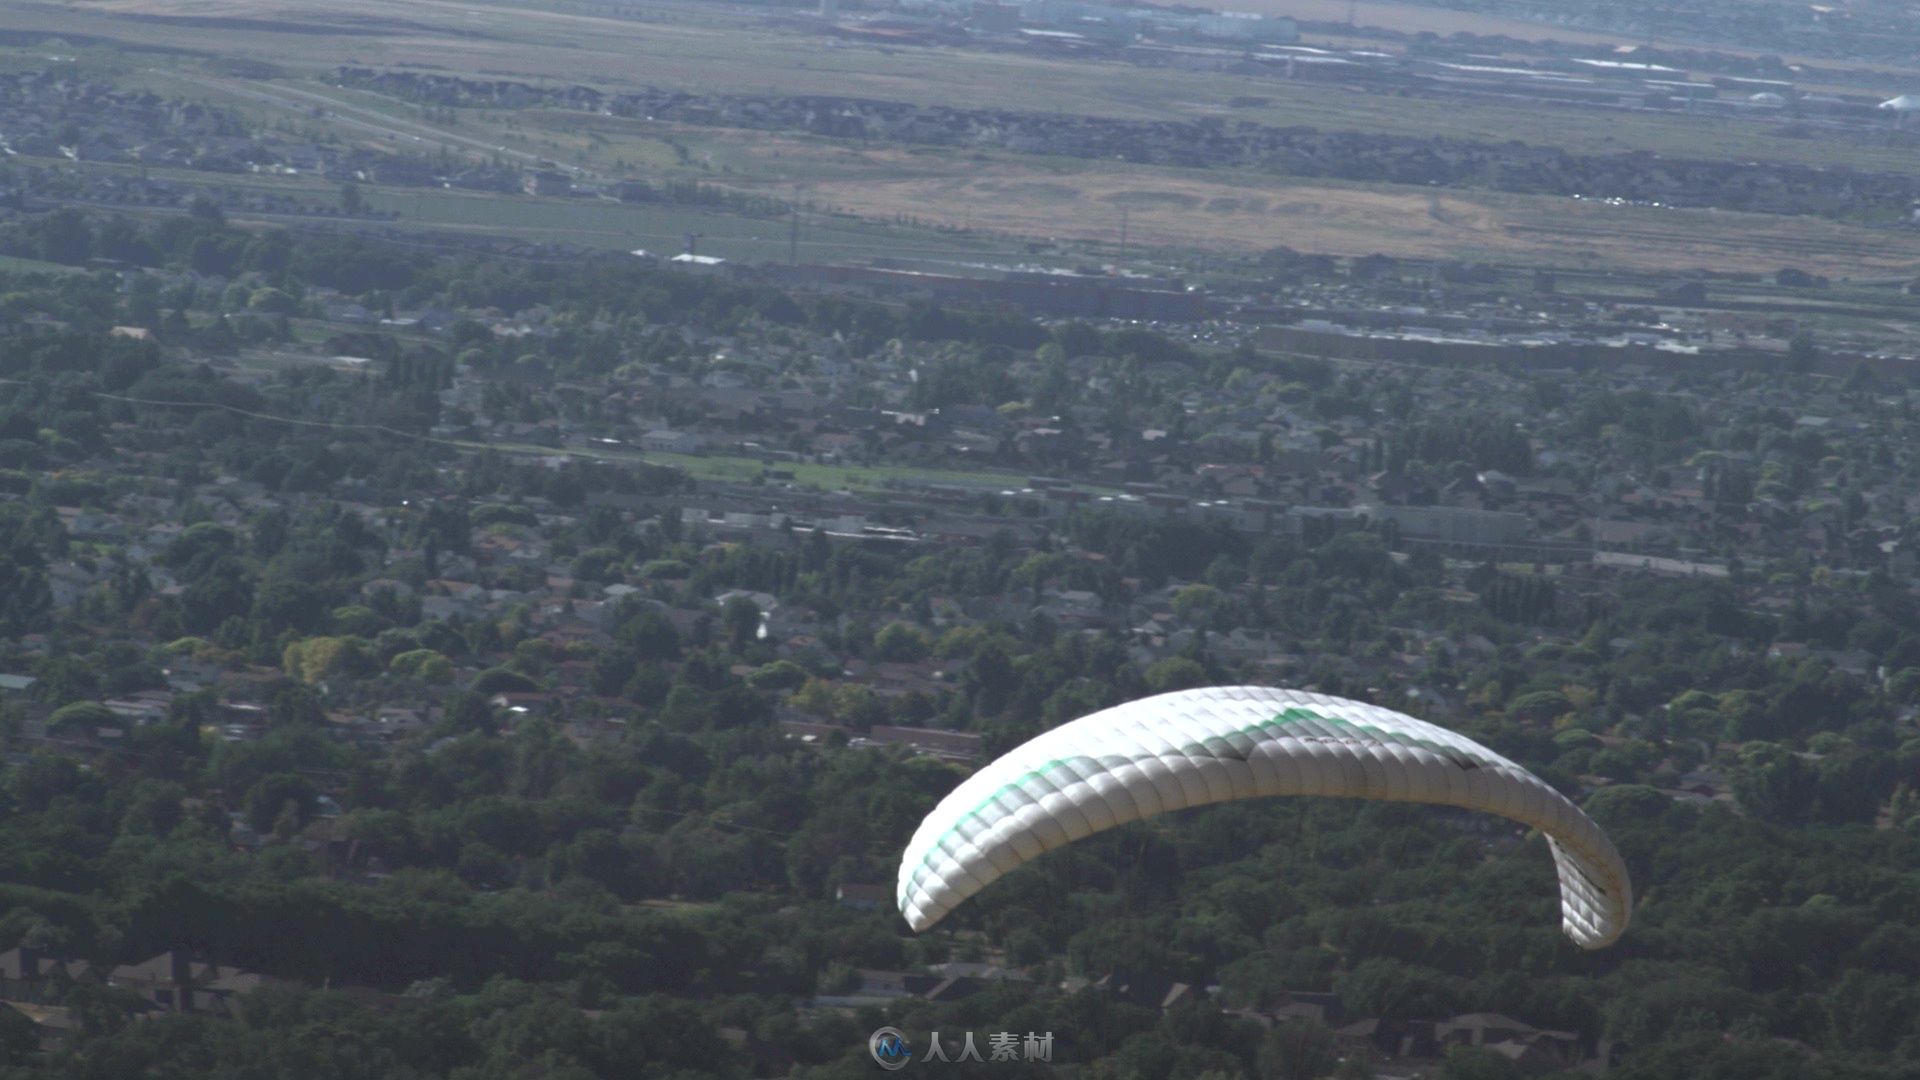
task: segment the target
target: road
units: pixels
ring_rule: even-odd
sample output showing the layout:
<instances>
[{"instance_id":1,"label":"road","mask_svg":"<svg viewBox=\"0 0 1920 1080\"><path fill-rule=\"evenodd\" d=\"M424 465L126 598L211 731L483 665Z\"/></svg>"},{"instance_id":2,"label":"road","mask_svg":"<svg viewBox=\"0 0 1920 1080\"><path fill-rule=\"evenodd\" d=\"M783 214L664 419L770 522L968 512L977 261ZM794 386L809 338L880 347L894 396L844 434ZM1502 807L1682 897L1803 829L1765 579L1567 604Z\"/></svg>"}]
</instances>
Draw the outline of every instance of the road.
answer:
<instances>
[{"instance_id":1,"label":"road","mask_svg":"<svg viewBox=\"0 0 1920 1080\"><path fill-rule=\"evenodd\" d=\"M518 150L409 119L389 115L326 94L297 87L284 86L161 69L147 69L151 72L270 106L308 114L320 108L323 118L337 125L372 134L400 143L515 159L533 166L547 160L536 154ZM555 167L583 180L593 178L595 174L578 166L559 165Z\"/></svg>"}]
</instances>

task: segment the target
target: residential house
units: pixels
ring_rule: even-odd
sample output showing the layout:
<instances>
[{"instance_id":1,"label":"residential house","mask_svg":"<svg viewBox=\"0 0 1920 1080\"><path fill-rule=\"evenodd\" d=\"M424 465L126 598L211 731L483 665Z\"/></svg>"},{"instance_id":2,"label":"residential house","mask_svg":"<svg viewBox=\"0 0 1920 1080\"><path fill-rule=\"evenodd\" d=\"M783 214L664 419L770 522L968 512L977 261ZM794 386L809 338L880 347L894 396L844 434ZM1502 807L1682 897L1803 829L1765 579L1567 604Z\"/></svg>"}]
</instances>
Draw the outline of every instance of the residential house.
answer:
<instances>
[{"instance_id":1,"label":"residential house","mask_svg":"<svg viewBox=\"0 0 1920 1080\"><path fill-rule=\"evenodd\" d=\"M74 1034L81 1026L68 1007L43 1005L20 1001L8 1000L0 1003L26 1017L35 1027L38 1049L43 1052L55 1052L65 1047L71 1040Z\"/></svg>"},{"instance_id":2,"label":"residential house","mask_svg":"<svg viewBox=\"0 0 1920 1080\"><path fill-rule=\"evenodd\" d=\"M1174 980L1170 976L1115 970L1093 982L1090 988L1105 993L1112 994L1129 1003L1147 1008L1167 1010L1182 1004L1206 999L1206 991L1202 988Z\"/></svg>"},{"instance_id":3,"label":"residential house","mask_svg":"<svg viewBox=\"0 0 1920 1080\"><path fill-rule=\"evenodd\" d=\"M164 1012L200 1012L235 1016L239 1009L238 997L275 981L264 976L238 969L194 960L186 952L171 950L136 964L122 965L113 969L107 980L108 985L133 992Z\"/></svg>"},{"instance_id":4,"label":"residential house","mask_svg":"<svg viewBox=\"0 0 1920 1080\"><path fill-rule=\"evenodd\" d=\"M978 734L915 728L877 725L871 729L868 738L855 738L848 744L854 747L892 746L908 748L917 754L964 762L977 761L982 757L982 738Z\"/></svg>"},{"instance_id":5,"label":"residential house","mask_svg":"<svg viewBox=\"0 0 1920 1080\"><path fill-rule=\"evenodd\" d=\"M29 946L20 946L0 954L0 999L11 1001L44 1001L51 987L60 984L93 978L92 966L83 960L72 959Z\"/></svg>"}]
</instances>

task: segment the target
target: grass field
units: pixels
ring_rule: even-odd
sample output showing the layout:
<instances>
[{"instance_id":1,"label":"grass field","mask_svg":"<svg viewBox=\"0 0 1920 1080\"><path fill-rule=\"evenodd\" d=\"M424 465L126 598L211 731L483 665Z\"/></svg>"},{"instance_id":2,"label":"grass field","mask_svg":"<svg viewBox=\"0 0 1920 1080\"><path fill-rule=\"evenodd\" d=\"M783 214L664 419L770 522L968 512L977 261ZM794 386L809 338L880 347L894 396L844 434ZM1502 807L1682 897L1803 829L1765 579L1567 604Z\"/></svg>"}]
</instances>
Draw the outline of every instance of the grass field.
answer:
<instances>
[{"instance_id":1,"label":"grass field","mask_svg":"<svg viewBox=\"0 0 1920 1080\"><path fill-rule=\"evenodd\" d=\"M644 248L667 256L681 251L688 234L698 234L699 251L731 259L780 262L789 255L791 221L786 217L753 216L728 210L672 205L628 204L600 198L563 198L363 185L362 195L370 209L400 214L393 223L320 218L233 211L234 218L286 225L306 224L495 236L623 251ZM947 231L859 219L842 214L808 211L800 215L799 257L804 261L846 261L888 255L949 259L1025 257L1024 247L1014 238L980 231ZM208 173L181 169L149 168L150 177L249 193L288 196L329 207L337 203L340 184L315 177ZM0 270L72 272L73 268L0 256ZM132 173L135 166L90 164L83 167L106 172ZM130 207L126 212L152 212Z\"/></svg>"},{"instance_id":2,"label":"grass field","mask_svg":"<svg viewBox=\"0 0 1920 1080\"><path fill-rule=\"evenodd\" d=\"M1176 169L933 147L867 146L813 137L680 126L570 112L471 113L458 127L463 134L510 140L612 172L616 163L646 162L648 175L681 175L781 199L803 199L862 218L807 216L800 249L805 259L832 259L879 253L948 256L1018 253L1010 237L1031 236L1115 248L1121 208L1126 207L1135 249L1255 251L1282 244L1303 250L1662 270L1697 266L1767 272L1789 264L1832 276L1911 273L1920 259L1920 235L1773 215L1610 207L1553 197L1304 180L1254 173ZM609 247L673 248L689 232L703 233L703 250L736 258L783 258L787 222L689 210L435 192L382 191L370 200L419 224L536 236ZM409 106L362 94L352 100L400 116L415 116ZM905 230L875 223L902 216L960 231Z\"/></svg>"},{"instance_id":3,"label":"grass field","mask_svg":"<svg viewBox=\"0 0 1920 1080\"><path fill-rule=\"evenodd\" d=\"M459 125L435 127L411 104L330 87L321 76L340 62L597 86L613 91L642 84L733 92L826 93L906 101L1156 119L1222 117L1288 125L1487 140L1517 139L1596 153L1635 150L1719 159L1760 159L1920 172L1920 154L1873 136L1786 138L1776 123L1392 96L1313 84L996 51L850 46L767 21L763 10L664 2L620 8L561 8L524 0L96 0L85 5L15 2L0 9L0 27L179 51L136 52L154 90L233 103L257 119L325 129L356 142L545 156L607 177L629 173L687 178L846 212L808 215L800 242L803 259L842 260L883 253L949 257L1019 254L1023 238L1054 238L1100 255L1114 251L1124 208L1134 250L1252 252L1276 245L1341 254L1367 253L1641 270L1802 268L1832 276L1909 276L1920 263L1920 234L1777 216L1604 207L1557 198L1304 180L1225 170L1175 170L1004 153L893 147L535 110L462 113ZM741 259L784 259L789 222L722 212L421 190L368 188L369 201L417 226L609 247L677 250L688 233L702 233L701 251ZM206 76L219 56L241 56L308 76L262 83ZM1360 19L1439 20L1457 30L1474 17L1378 0L1365 0ZM1318 19L1345 0L1300 0L1292 13ZM9 53L19 63L61 46L53 41ZM1232 97L1266 99L1256 107L1228 109ZM82 43L83 65L102 51Z\"/></svg>"},{"instance_id":4,"label":"grass field","mask_svg":"<svg viewBox=\"0 0 1920 1080\"><path fill-rule=\"evenodd\" d=\"M1281 245L1304 251L1354 255L1377 252L1398 256L1596 268L1604 266L1675 272L1695 267L1768 273L1788 265L1835 277L1910 275L1920 266L1920 232L1848 225L1815 218L1607 205L1556 197L1298 179L1224 171L1207 172L1073 161L990 156L967 169L929 175L923 167L815 184L812 189L824 203L857 204L867 213L918 212L1007 232L1116 248L1123 205L1132 248L1250 253Z\"/></svg>"},{"instance_id":5,"label":"grass field","mask_svg":"<svg viewBox=\"0 0 1920 1080\"><path fill-rule=\"evenodd\" d=\"M1023 258L1022 237L1048 238L1097 255L1114 255L1124 206L1133 254L1250 253L1281 245L1305 251L1660 271L1706 267L1767 273L1789 265L1834 277L1910 276L1920 268L1920 231L1852 226L1814 218L1611 206L1553 197L1295 179L1257 173L1193 170L935 148L859 147L824 139L682 128L671 135L714 166L702 179L782 199L802 198L859 215L803 214L799 254L806 261L835 261L890 254L945 258ZM684 207L368 186L363 191L371 206L400 213L399 227L510 236L619 250L678 251L688 233L700 233L700 251L737 259L782 261L788 253L788 220ZM154 170L155 175L247 189L287 192L330 204L338 185L306 177L228 176ZM622 123L600 118L614 133L604 141L608 154L625 154L630 142L661 137L614 130ZM900 215L916 218L923 228L886 224Z\"/></svg>"},{"instance_id":6,"label":"grass field","mask_svg":"<svg viewBox=\"0 0 1920 1080\"><path fill-rule=\"evenodd\" d=\"M641 248L668 255L680 252L688 234L699 234L699 252L740 260L783 261L790 248L790 221L784 217L762 218L676 206L629 205L598 199L535 198L421 189L368 188L365 197L374 209L398 212L411 225L621 250ZM803 215L799 250L802 261L844 260L876 255L903 254L948 258L1010 253L1012 245L1004 240L898 228L835 216Z\"/></svg>"},{"instance_id":7,"label":"grass field","mask_svg":"<svg viewBox=\"0 0 1920 1080\"><path fill-rule=\"evenodd\" d=\"M854 45L769 23L761 10L663 3L649 6L647 20L551 9L534 3L472 3L443 0L346 0L327 4L248 0L102 0L86 7L16 4L0 10L0 28L74 33L186 50L179 59L153 54L155 64L186 61L210 48L316 74L345 62L561 83L585 82L614 91L638 85L692 87L720 92L834 94L890 100L1150 119L1227 115L1266 123L1494 140L1517 139L1585 151L1628 150L1915 170L1917 154L1867 139L1782 139L1779 123L1609 112L1558 106L1399 97L1265 77L1143 68L1116 61L1088 61L1014 52ZM1399 4L1364 3L1361 9L1441 26L1480 18ZM1261 0L1278 11L1303 5L1344 10L1341 0ZM1229 98L1268 97L1262 107L1227 111ZM232 22L211 38L203 24L182 19ZM299 32L260 29L268 19L280 19Z\"/></svg>"},{"instance_id":8,"label":"grass field","mask_svg":"<svg viewBox=\"0 0 1920 1080\"><path fill-rule=\"evenodd\" d=\"M1166 117L1190 119L1213 117L1272 125L1499 143L1513 139L1585 153L1608 154L1645 150L1670 156L1716 160L1760 160L1825 167L1842 162L1864 170L1920 174L1920 147L1893 133L1830 131L1817 138L1795 137L1785 120L1731 122L1657 112L1598 112L1569 105L1529 105L1493 101L1461 102L1364 92L1347 88L1271 80L1217 78L1201 98L1166 104ZM770 171L815 177L823 162L815 160L800 171L770 162L763 148L782 151L796 137L656 123L636 119L542 110L513 113L464 112L462 128L511 141L533 135L556 160L606 165L619 157L643 167L693 169L720 183L735 171L761 176ZM1266 99L1265 105L1229 109L1224 103L1237 94ZM688 147L693 160L681 163L672 146ZM383 100L369 93L353 99L377 104ZM902 148L902 153L929 153L925 148ZM405 107L389 100L384 107L398 111Z\"/></svg>"}]
</instances>

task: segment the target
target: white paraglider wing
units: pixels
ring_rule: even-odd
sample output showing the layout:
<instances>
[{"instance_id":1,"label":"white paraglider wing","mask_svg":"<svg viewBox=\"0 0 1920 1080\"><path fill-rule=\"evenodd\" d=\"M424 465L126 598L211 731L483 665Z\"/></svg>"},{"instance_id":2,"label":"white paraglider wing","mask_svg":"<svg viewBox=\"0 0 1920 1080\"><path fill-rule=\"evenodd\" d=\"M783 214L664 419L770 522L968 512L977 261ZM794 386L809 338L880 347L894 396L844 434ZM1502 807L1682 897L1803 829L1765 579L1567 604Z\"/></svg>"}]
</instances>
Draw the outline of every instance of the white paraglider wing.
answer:
<instances>
[{"instance_id":1,"label":"white paraglider wing","mask_svg":"<svg viewBox=\"0 0 1920 1080\"><path fill-rule=\"evenodd\" d=\"M1565 934L1585 949L1599 949L1617 940L1630 920L1631 887L1625 867L1612 843L1580 809L1529 771L1459 734L1384 708L1318 694L1262 687L1219 687L1164 694L1102 710L1037 736L964 781L925 819L906 848L897 882L898 907L916 933L934 925L968 898L1028 860L1091 834L1164 812L1216 802L1276 796L1315 795L1440 804L1493 813L1544 832L1557 864Z\"/></svg>"}]
</instances>

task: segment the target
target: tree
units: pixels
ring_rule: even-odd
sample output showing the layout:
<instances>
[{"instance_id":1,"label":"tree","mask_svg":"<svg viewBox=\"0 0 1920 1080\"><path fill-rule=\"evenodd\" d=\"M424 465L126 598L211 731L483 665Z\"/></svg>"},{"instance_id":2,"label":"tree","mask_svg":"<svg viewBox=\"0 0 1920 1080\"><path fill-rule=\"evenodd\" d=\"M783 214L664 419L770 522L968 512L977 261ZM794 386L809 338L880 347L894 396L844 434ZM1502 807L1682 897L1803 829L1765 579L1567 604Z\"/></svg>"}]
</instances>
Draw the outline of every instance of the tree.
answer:
<instances>
[{"instance_id":1,"label":"tree","mask_svg":"<svg viewBox=\"0 0 1920 1080\"><path fill-rule=\"evenodd\" d=\"M11 1069L16 1067L25 1068L31 1064L39 1048L39 1033L35 1023L20 1011L12 1007L0 1006L0 1067Z\"/></svg>"},{"instance_id":2,"label":"tree","mask_svg":"<svg viewBox=\"0 0 1920 1080\"><path fill-rule=\"evenodd\" d=\"M277 315L295 315L299 313L299 303L295 299L279 289L267 287L255 291L249 298L246 305L248 310Z\"/></svg>"},{"instance_id":3,"label":"tree","mask_svg":"<svg viewBox=\"0 0 1920 1080\"><path fill-rule=\"evenodd\" d=\"M143 780L134 785L121 824L122 832L163 837L184 819L182 804L187 795L186 788L179 783L155 780Z\"/></svg>"},{"instance_id":4,"label":"tree","mask_svg":"<svg viewBox=\"0 0 1920 1080\"><path fill-rule=\"evenodd\" d=\"M284 685L274 693L269 700L267 713L269 725L274 728L282 728L300 726L314 727L325 722L325 715L319 696L305 684L293 683Z\"/></svg>"},{"instance_id":5,"label":"tree","mask_svg":"<svg viewBox=\"0 0 1920 1080\"><path fill-rule=\"evenodd\" d=\"M1182 620L1191 624L1201 623L1223 600L1222 594L1214 586L1196 583L1187 586L1174 596L1172 603L1175 614Z\"/></svg>"},{"instance_id":6,"label":"tree","mask_svg":"<svg viewBox=\"0 0 1920 1080\"><path fill-rule=\"evenodd\" d=\"M182 570L198 566L204 574L207 565L222 556L233 553L238 545L238 539L232 529L214 522L203 521L191 525L170 541L162 551L160 561L172 569Z\"/></svg>"},{"instance_id":7,"label":"tree","mask_svg":"<svg viewBox=\"0 0 1920 1080\"><path fill-rule=\"evenodd\" d=\"M503 667L493 667L479 673L470 688L475 694L490 695L504 692L517 693L533 693L539 690L539 684L519 672Z\"/></svg>"},{"instance_id":8,"label":"tree","mask_svg":"<svg viewBox=\"0 0 1920 1080\"><path fill-rule=\"evenodd\" d=\"M615 636L620 642L633 648L640 660L672 660L678 657L681 646L680 635L665 615L658 611L648 611L633 618L622 624Z\"/></svg>"},{"instance_id":9,"label":"tree","mask_svg":"<svg viewBox=\"0 0 1920 1080\"><path fill-rule=\"evenodd\" d=\"M932 643L927 634L919 628L905 623L895 622L887 625L874 637L872 655L877 659L885 661L908 662L924 659L931 653Z\"/></svg>"},{"instance_id":10,"label":"tree","mask_svg":"<svg viewBox=\"0 0 1920 1080\"><path fill-rule=\"evenodd\" d=\"M450 660L440 652L430 649L415 649L396 654L389 663L388 668L393 674L437 684L446 684L451 682L454 676L454 669Z\"/></svg>"},{"instance_id":11,"label":"tree","mask_svg":"<svg viewBox=\"0 0 1920 1080\"><path fill-rule=\"evenodd\" d=\"M1557 690L1543 690L1519 696L1507 705L1507 714L1514 719L1533 724L1547 723L1573 711L1573 706L1565 693Z\"/></svg>"},{"instance_id":12,"label":"tree","mask_svg":"<svg viewBox=\"0 0 1920 1080\"><path fill-rule=\"evenodd\" d=\"M1396 1020L1429 1015L1444 1015L1454 1007L1453 997L1437 971L1389 958L1377 956L1363 960L1336 978L1333 988L1350 1014L1377 1017L1383 1020Z\"/></svg>"},{"instance_id":13,"label":"tree","mask_svg":"<svg viewBox=\"0 0 1920 1080\"><path fill-rule=\"evenodd\" d=\"M196 634L209 634L230 619L244 618L253 607L255 596L250 576L238 560L222 557L209 566L206 573L188 583L181 593L181 620L186 630Z\"/></svg>"},{"instance_id":14,"label":"tree","mask_svg":"<svg viewBox=\"0 0 1920 1080\"><path fill-rule=\"evenodd\" d=\"M1822 352L1811 334L1803 332L1792 335L1788 343L1787 358L1789 370L1799 374L1811 371L1821 358Z\"/></svg>"},{"instance_id":15,"label":"tree","mask_svg":"<svg viewBox=\"0 0 1920 1080\"><path fill-rule=\"evenodd\" d=\"M762 614L757 604L750 597L736 596L728 600L722 610L722 621L731 644L737 650L745 648L756 640L761 624Z\"/></svg>"},{"instance_id":16,"label":"tree","mask_svg":"<svg viewBox=\"0 0 1920 1080\"><path fill-rule=\"evenodd\" d=\"M789 691L797 689L807 682L809 676L805 669L789 660L782 659L757 669L747 676L748 683L756 689L774 691Z\"/></svg>"},{"instance_id":17,"label":"tree","mask_svg":"<svg viewBox=\"0 0 1920 1080\"><path fill-rule=\"evenodd\" d=\"M1176 656L1157 661L1145 673L1146 684L1155 692L1160 693L1208 685L1209 678L1205 668L1198 662L1188 657Z\"/></svg>"},{"instance_id":18,"label":"tree","mask_svg":"<svg viewBox=\"0 0 1920 1080\"><path fill-rule=\"evenodd\" d=\"M1742 807L1759 818L1781 824L1797 824L1806 821L1812 811L1818 788L1816 775L1799 756L1777 745L1766 743L1755 743L1743 748L1741 765L1733 777L1733 790Z\"/></svg>"},{"instance_id":19,"label":"tree","mask_svg":"<svg viewBox=\"0 0 1920 1080\"><path fill-rule=\"evenodd\" d=\"M277 823L282 823L283 815L290 813L296 828L304 826L316 809L319 792L309 780L295 773L283 772L266 775L255 784L245 794L243 809L249 825L259 834L273 834Z\"/></svg>"},{"instance_id":20,"label":"tree","mask_svg":"<svg viewBox=\"0 0 1920 1080\"><path fill-rule=\"evenodd\" d=\"M1905 704L1920 704L1920 667L1905 667L1898 670L1889 681L1887 691L1889 697L1898 702Z\"/></svg>"},{"instance_id":21,"label":"tree","mask_svg":"<svg viewBox=\"0 0 1920 1080\"><path fill-rule=\"evenodd\" d=\"M1331 1032L1323 1024L1305 1020L1291 1020L1274 1026L1262 1041L1259 1053L1260 1074L1275 1080L1317 1080L1333 1071L1339 1062L1337 1047Z\"/></svg>"},{"instance_id":22,"label":"tree","mask_svg":"<svg viewBox=\"0 0 1920 1080\"><path fill-rule=\"evenodd\" d=\"M91 737L99 727L124 727L125 723L120 716L104 705L96 702L74 702L55 710L48 718L47 729L48 733L66 737Z\"/></svg>"},{"instance_id":23,"label":"tree","mask_svg":"<svg viewBox=\"0 0 1920 1080\"><path fill-rule=\"evenodd\" d=\"M72 265L84 262L92 254L93 232L84 215L72 208L63 208L45 216L39 223L39 257L47 261Z\"/></svg>"},{"instance_id":24,"label":"tree","mask_svg":"<svg viewBox=\"0 0 1920 1080\"><path fill-rule=\"evenodd\" d=\"M997 641L990 641L975 653L965 672L965 679L974 696L975 707L981 715L994 715L1004 710L1018 684L1018 677L1013 664L1005 649Z\"/></svg>"},{"instance_id":25,"label":"tree","mask_svg":"<svg viewBox=\"0 0 1920 1080\"><path fill-rule=\"evenodd\" d=\"M320 636L293 642L284 649L282 664L287 673L303 682L314 684L332 676L368 674L377 668L365 639L347 636Z\"/></svg>"},{"instance_id":26,"label":"tree","mask_svg":"<svg viewBox=\"0 0 1920 1080\"><path fill-rule=\"evenodd\" d=\"M275 576L265 582L255 595L252 614L274 630L285 629L309 631L319 626L328 611L325 594L319 585Z\"/></svg>"}]
</instances>

